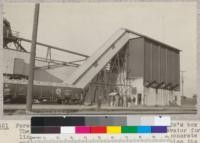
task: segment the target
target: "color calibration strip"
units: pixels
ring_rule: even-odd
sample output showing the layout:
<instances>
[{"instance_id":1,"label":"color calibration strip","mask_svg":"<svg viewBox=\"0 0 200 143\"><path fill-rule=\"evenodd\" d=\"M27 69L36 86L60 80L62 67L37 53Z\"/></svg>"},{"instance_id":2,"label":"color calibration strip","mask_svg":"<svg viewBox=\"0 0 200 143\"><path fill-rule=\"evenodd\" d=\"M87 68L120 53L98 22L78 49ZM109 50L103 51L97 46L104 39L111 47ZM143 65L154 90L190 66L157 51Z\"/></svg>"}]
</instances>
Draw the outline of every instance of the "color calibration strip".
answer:
<instances>
[{"instance_id":1,"label":"color calibration strip","mask_svg":"<svg viewBox=\"0 0 200 143\"><path fill-rule=\"evenodd\" d=\"M112 126L119 126L117 125L124 126L170 126L171 124L171 120L169 116L83 116L71 116L69 117L57 116L55 117L32 117L31 120L31 126Z\"/></svg>"},{"instance_id":2,"label":"color calibration strip","mask_svg":"<svg viewBox=\"0 0 200 143\"><path fill-rule=\"evenodd\" d=\"M130 133L167 133L167 127L165 126L89 126L91 127L87 126L68 126L66 127L32 127L31 129L31 133L34 134L113 134Z\"/></svg>"},{"instance_id":3,"label":"color calibration strip","mask_svg":"<svg viewBox=\"0 0 200 143\"><path fill-rule=\"evenodd\" d=\"M98 134L96 133L103 134L111 134L132 133L167 133L167 127L170 126L170 118L166 116L149 116L145 117L129 116L104 116L94 117L90 116L80 117L75 116L73 117L32 117L31 122L31 133L34 134Z\"/></svg>"}]
</instances>

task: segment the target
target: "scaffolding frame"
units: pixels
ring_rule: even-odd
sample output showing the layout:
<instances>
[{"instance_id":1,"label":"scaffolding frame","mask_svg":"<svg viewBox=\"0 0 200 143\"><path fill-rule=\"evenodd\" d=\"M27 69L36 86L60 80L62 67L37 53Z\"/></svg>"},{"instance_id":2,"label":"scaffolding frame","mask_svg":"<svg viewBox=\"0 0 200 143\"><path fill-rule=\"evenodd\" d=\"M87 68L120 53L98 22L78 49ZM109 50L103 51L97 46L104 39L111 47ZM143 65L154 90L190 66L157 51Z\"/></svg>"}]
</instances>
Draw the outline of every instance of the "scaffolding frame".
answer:
<instances>
[{"instance_id":1,"label":"scaffolding frame","mask_svg":"<svg viewBox=\"0 0 200 143\"><path fill-rule=\"evenodd\" d=\"M124 95L129 96L131 92L131 87L130 80L128 80L127 75L127 69L128 51L128 47L126 44L107 64L94 78L88 85L85 89L86 95L84 100L86 101L84 102L89 102L86 100L90 99L89 104L93 105L94 104L97 102L99 96L103 96L103 99L102 97L104 103L108 104L109 98L108 94L114 90L114 89L122 96Z\"/></svg>"}]
</instances>

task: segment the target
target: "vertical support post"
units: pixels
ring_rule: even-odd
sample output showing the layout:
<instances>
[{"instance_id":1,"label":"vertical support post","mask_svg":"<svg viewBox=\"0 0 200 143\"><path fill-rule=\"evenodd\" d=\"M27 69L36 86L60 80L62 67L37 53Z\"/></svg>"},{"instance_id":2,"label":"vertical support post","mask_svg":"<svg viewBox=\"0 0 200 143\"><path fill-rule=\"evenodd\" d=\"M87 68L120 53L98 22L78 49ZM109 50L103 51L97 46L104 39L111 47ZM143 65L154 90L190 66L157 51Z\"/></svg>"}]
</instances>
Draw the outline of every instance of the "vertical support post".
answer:
<instances>
[{"instance_id":1,"label":"vertical support post","mask_svg":"<svg viewBox=\"0 0 200 143\"><path fill-rule=\"evenodd\" d=\"M181 85L182 93L183 94L181 94L183 98L184 94L184 75L185 71L181 71L181 83L182 87Z\"/></svg>"},{"instance_id":2,"label":"vertical support post","mask_svg":"<svg viewBox=\"0 0 200 143\"><path fill-rule=\"evenodd\" d=\"M46 56L46 60L48 64L48 68L49 68L51 60L51 48L48 47Z\"/></svg>"},{"instance_id":3,"label":"vertical support post","mask_svg":"<svg viewBox=\"0 0 200 143\"><path fill-rule=\"evenodd\" d=\"M34 19L32 35L32 41L30 57L29 74L28 87L26 101L26 111L27 113L32 111L32 94L33 90L34 74L35 63L36 49L37 36L38 26L39 12L39 8L40 6L38 2L36 5L35 3L35 8Z\"/></svg>"},{"instance_id":4,"label":"vertical support post","mask_svg":"<svg viewBox=\"0 0 200 143\"><path fill-rule=\"evenodd\" d=\"M135 102L136 104L134 105L139 105L138 100L138 94L134 94L136 95L135 98Z\"/></svg>"}]
</instances>

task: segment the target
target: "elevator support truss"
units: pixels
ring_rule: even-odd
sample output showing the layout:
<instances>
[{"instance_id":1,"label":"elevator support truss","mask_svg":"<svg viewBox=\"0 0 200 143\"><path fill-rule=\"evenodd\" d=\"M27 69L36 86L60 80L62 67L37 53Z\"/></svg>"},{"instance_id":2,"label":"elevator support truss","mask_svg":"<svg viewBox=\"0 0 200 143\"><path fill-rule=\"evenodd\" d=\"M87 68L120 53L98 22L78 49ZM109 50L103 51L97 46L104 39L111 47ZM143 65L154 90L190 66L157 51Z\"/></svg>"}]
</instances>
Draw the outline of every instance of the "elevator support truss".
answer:
<instances>
[{"instance_id":1,"label":"elevator support truss","mask_svg":"<svg viewBox=\"0 0 200 143\"><path fill-rule=\"evenodd\" d=\"M86 102L90 103L88 104L93 104L97 102L99 96L100 97L101 97L103 101L102 102L106 104L110 104L108 103L109 99L109 93L110 93L114 90L115 90L122 96L126 96L130 95L131 89L130 80L127 79L127 62L128 54L127 45L125 45L107 64L95 77L89 84L85 89L86 93L85 103Z\"/></svg>"}]
</instances>

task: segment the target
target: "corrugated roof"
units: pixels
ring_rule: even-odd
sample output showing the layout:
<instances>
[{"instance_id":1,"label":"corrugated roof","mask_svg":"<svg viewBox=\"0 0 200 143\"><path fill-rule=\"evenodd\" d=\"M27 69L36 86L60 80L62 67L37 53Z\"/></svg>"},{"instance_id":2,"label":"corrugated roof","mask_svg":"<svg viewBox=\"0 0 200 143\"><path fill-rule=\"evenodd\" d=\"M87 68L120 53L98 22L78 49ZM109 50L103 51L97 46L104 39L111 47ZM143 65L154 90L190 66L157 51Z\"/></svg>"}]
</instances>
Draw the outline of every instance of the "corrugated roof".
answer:
<instances>
[{"instance_id":1,"label":"corrugated roof","mask_svg":"<svg viewBox=\"0 0 200 143\"><path fill-rule=\"evenodd\" d=\"M182 51L180 49L176 48L175 47L160 41L150 37L136 32L125 28L122 29L124 29L128 32L132 33L145 38L153 41L165 46L168 48L179 51Z\"/></svg>"}]
</instances>

